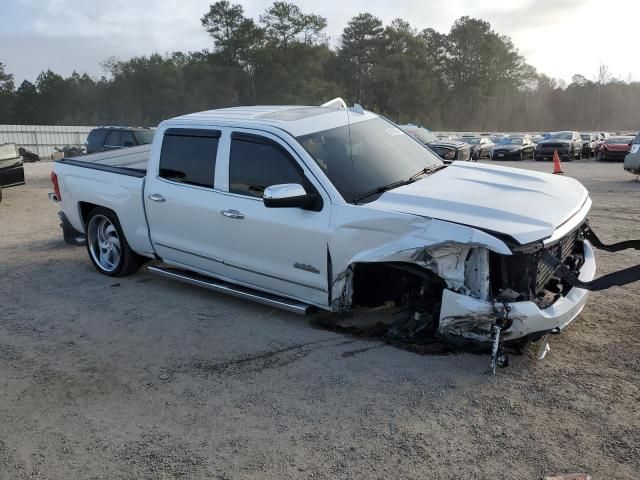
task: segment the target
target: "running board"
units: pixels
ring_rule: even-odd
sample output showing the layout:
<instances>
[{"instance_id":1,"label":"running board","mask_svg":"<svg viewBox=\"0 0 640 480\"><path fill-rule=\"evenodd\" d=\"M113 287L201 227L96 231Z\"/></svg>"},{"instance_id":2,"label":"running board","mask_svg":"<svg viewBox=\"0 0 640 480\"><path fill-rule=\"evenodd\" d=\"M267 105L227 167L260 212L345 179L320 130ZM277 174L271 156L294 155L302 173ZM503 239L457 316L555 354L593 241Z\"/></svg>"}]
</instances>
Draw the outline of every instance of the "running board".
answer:
<instances>
[{"instance_id":1,"label":"running board","mask_svg":"<svg viewBox=\"0 0 640 480\"><path fill-rule=\"evenodd\" d=\"M277 296L272 294L265 293L249 288L236 285L220 280L184 270L167 267L162 267L153 265L147 267L149 272L167 278L178 280L193 285L209 289L217 292L224 293L240 298L245 299L298 314L305 315L311 309L311 305Z\"/></svg>"}]
</instances>

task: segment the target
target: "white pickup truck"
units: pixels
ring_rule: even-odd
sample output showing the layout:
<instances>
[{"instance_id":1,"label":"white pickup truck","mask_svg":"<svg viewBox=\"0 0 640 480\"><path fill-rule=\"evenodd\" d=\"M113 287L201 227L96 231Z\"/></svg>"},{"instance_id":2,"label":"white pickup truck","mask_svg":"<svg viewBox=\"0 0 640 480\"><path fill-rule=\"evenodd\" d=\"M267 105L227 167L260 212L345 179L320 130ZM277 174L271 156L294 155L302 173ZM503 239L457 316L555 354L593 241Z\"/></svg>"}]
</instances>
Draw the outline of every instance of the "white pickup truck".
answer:
<instances>
[{"instance_id":1,"label":"white pickup truck","mask_svg":"<svg viewBox=\"0 0 640 480\"><path fill-rule=\"evenodd\" d=\"M51 174L55 192L49 196L58 203L66 240L86 244L90 258L99 272L111 276L129 275L153 258L151 272L304 314L312 307L337 312L354 308L393 305L406 309L422 328L442 338L485 343L499 349L504 342L527 342L561 331L582 311L589 291L637 280L637 267L592 282L596 268L591 242L614 251L623 247L601 245L586 223L592 202L585 187L572 178L464 161L445 165L433 152L389 121L358 106L351 109L337 104L317 107L279 106L238 107L191 114L161 122L151 145L57 161Z\"/></svg>"}]
</instances>

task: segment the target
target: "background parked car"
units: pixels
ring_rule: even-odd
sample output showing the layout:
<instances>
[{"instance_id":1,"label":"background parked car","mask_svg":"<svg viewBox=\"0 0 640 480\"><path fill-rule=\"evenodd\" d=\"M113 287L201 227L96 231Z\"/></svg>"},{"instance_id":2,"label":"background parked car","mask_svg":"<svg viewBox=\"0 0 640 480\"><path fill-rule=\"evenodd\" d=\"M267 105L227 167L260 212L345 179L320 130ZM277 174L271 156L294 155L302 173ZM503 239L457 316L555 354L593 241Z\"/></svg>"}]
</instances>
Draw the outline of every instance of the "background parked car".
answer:
<instances>
[{"instance_id":1,"label":"background parked car","mask_svg":"<svg viewBox=\"0 0 640 480\"><path fill-rule=\"evenodd\" d=\"M23 163L23 159L18 153L15 144L11 143L0 145L0 202L2 198L2 187L7 187L21 185L25 183Z\"/></svg>"},{"instance_id":2,"label":"background parked car","mask_svg":"<svg viewBox=\"0 0 640 480\"><path fill-rule=\"evenodd\" d=\"M533 159L535 154L535 146L529 135L512 135L501 139L493 148L492 159L495 160L516 160Z\"/></svg>"},{"instance_id":3,"label":"background parked car","mask_svg":"<svg viewBox=\"0 0 640 480\"><path fill-rule=\"evenodd\" d=\"M155 133L155 129L132 127L99 127L91 131L87 139L86 153L92 153L147 144L151 143Z\"/></svg>"},{"instance_id":4,"label":"background parked car","mask_svg":"<svg viewBox=\"0 0 640 480\"><path fill-rule=\"evenodd\" d=\"M625 156L624 163L624 169L629 172L640 176L640 132L634 139L631 144L629 153Z\"/></svg>"},{"instance_id":5,"label":"background parked car","mask_svg":"<svg viewBox=\"0 0 640 480\"><path fill-rule=\"evenodd\" d=\"M421 142L429 147L432 151L445 160L449 161L458 160L467 161L471 160L471 147L468 143L452 139L440 139L427 129L412 124L408 124L401 127L404 131L413 136Z\"/></svg>"},{"instance_id":6,"label":"background parked car","mask_svg":"<svg viewBox=\"0 0 640 480\"><path fill-rule=\"evenodd\" d=\"M582 155L588 157L594 156L597 149L599 135L592 133L582 132L580 135L583 142Z\"/></svg>"},{"instance_id":7,"label":"background parked car","mask_svg":"<svg viewBox=\"0 0 640 480\"><path fill-rule=\"evenodd\" d=\"M534 135L532 138L533 143L537 146L537 144L549 137L541 134L538 135Z\"/></svg>"},{"instance_id":8,"label":"background parked car","mask_svg":"<svg viewBox=\"0 0 640 480\"><path fill-rule=\"evenodd\" d=\"M471 148L471 159L476 160L484 158L489 159L491 158L492 151L494 144L491 139L487 136L476 136L472 137L462 137L454 139L461 142L465 142L469 144Z\"/></svg>"},{"instance_id":9,"label":"background parked car","mask_svg":"<svg viewBox=\"0 0 640 480\"><path fill-rule=\"evenodd\" d=\"M536 148L535 157L536 161L547 160L553 160L554 151L557 151L558 155L562 160L569 161L582 158L583 141L580 135L577 131L560 131L551 133L547 139L539 142Z\"/></svg>"},{"instance_id":10,"label":"background parked car","mask_svg":"<svg viewBox=\"0 0 640 480\"><path fill-rule=\"evenodd\" d=\"M596 160L599 161L623 161L628 153L630 152L632 142L634 141L634 138L629 136L611 136L605 140L605 141L597 155Z\"/></svg>"}]
</instances>

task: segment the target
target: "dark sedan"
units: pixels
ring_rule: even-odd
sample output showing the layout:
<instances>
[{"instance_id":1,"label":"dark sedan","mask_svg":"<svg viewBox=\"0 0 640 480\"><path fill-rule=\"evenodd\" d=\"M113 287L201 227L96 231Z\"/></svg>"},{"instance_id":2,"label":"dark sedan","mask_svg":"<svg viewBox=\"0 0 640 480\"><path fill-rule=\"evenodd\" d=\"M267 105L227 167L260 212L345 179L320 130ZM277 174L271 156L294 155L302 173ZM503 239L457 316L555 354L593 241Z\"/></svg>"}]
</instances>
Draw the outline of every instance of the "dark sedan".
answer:
<instances>
[{"instance_id":1,"label":"dark sedan","mask_svg":"<svg viewBox=\"0 0 640 480\"><path fill-rule=\"evenodd\" d=\"M468 143L457 140L443 139L438 139L435 135L425 128L410 124L400 127L406 132L414 137L419 141L429 147L435 153L446 161L451 161L458 160L467 161L471 160L471 147Z\"/></svg>"},{"instance_id":2,"label":"dark sedan","mask_svg":"<svg viewBox=\"0 0 640 480\"><path fill-rule=\"evenodd\" d=\"M0 145L0 201L2 197L1 188L25 184L23 160L16 150L15 144L9 142L8 144Z\"/></svg>"},{"instance_id":3,"label":"dark sedan","mask_svg":"<svg viewBox=\"0 0 640 480\"><path fill-rule=\"evenodd\" d=\"M516 160L533 159L535 154L535 145L529 136L509 136L502 139L493 147L492 160Z\"/></svg>"},{"instance_id":4,"label":"dark sedan","mask_svg":"<svg viewBox=\"0 0 640 480\"><path fill-rule=\"evenodd\" d=\"M557 150L558 155L561 160L569 161L582 158L583 142L579 133L575 131L560 131L551 133L547 139L538 143L536 149L535 158L537 161L548 160L552 160L554 154Z\"/></svg>"},{"instance_id":5,"label":"dark sedan","mask_svg":"<svg viewBox=\"0 0 640 480\"><path fill-rule=\"evenodd\" d=\"M631 147L634 137L628 136L614 136L606 139L600 150L598 151L596 159L598 161L623 161L628 153L630 152Z\"/></svg>"}]
</instances>

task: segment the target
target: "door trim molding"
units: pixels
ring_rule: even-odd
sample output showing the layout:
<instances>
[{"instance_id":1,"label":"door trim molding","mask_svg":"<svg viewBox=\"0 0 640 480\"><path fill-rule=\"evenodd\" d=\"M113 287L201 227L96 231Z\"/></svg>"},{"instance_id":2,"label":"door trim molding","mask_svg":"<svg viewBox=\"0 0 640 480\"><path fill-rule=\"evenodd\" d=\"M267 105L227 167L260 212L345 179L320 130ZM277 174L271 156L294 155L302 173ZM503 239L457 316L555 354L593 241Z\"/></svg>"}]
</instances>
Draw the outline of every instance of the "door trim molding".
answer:
<instances>
[{"instance_id":1,"label":"door trim molding","mask_svg":"<svg viewBox=\"0 0 640 480\"><path fill-rule=\"evenodd\" d=\"M244 267L229 263L223 260L213 258L189 251L158 242L153 242L155 245L166 248L186 254L191 255L210 261L222 264L234 268L266 277L311 289L327 293L327 289L322 287L306 284L291 280L258 271Z\"/></svg>"}]
</instances>

